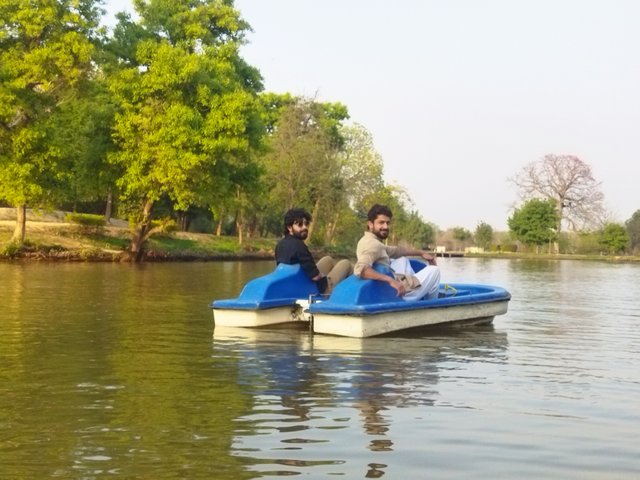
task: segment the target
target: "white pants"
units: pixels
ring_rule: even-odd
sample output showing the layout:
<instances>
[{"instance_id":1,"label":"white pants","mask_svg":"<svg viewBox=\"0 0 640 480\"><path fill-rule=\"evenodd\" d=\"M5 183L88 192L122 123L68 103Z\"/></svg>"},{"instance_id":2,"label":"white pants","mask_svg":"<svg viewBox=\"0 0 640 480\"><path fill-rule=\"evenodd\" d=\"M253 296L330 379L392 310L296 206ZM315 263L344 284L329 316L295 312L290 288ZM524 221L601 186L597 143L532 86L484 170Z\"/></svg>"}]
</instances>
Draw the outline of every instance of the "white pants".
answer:
<instances>
[{"instance_id":1,"label":"white pants","mask_svg":"<svg viewBox=\"0 0 640 480\"><path fill-rule=\"evenodd\" d=\"M401 257L391 261L391 267L394 272L406 275L412 275L418 278L420 282L420 286L413 290L408 291L402 298L407 301L417 301L424 298L427 299L436 297L438 293L438 289L440 281L440 271L438 267L433 265L428 265L416 273L411 266L409 259L405 257Z\"/></svg>"}]
</instances>

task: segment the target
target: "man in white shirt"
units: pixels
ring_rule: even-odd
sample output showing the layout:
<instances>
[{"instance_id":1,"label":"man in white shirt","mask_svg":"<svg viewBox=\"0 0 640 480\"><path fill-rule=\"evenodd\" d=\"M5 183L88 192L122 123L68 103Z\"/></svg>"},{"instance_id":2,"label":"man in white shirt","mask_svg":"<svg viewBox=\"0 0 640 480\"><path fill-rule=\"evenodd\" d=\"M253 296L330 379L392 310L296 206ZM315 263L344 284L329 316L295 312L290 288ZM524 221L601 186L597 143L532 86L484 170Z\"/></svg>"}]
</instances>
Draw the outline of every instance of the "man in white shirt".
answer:
<instances>
[{"instance_id":1,"label":"man in white shirt","mask_svg":"<svg viewBox=\"0 0 640 480\"><path fill-rule=\"evenodd\" d=\"M440 279L440 271L436 264L435 257L428 252L422 250L397 246L387 246L382 242L388 238L392 216L392 212L387 206L376 204L368 211L368 229L358 243L357 250L357 260L354 270L354 274L363 279L370 279L386 282L397 291L398 295L408 301L415 301L425 298L433 298L437 296ZM417 272L412 269L409 261L405 256L421 256L429 264ZM372 267L375 262L390 267L394 274L394 278L378 272Z\"/></svg>"}]
</instances>

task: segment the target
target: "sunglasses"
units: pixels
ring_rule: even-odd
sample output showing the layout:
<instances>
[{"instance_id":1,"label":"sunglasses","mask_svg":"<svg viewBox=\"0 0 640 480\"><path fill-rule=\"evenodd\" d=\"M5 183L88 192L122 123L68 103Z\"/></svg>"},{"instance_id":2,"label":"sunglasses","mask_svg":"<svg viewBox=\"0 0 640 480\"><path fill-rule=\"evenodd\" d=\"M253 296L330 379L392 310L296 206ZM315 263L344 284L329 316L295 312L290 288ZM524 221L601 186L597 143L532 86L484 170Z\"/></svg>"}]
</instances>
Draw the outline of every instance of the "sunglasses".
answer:
<instances>
[{"instance_id":1,"label":"sunglasses","mask_svg":"<svg viewBox=\"0 0 640 480\"><path fill-rule=\"evenodd\" d=\"M311 223L306 220L297 220L293 222L296 225L300 227L307 226L311 225L309 224Z\"/></svg>"}]
</instances>

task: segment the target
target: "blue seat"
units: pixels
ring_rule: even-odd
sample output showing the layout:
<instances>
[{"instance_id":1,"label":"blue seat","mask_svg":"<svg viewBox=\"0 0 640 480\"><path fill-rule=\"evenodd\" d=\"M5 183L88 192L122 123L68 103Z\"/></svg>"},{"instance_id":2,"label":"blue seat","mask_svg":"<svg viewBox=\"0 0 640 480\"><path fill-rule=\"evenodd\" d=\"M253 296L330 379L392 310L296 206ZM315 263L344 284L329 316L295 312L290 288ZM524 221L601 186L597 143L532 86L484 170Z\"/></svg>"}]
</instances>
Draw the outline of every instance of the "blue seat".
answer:
<instances>
[{"instance_id":1,"label":"blue seat","mask_svg":"<svg viewBox=\"0 0 640 480\"><path fill-rule=\"evenodd\" d=\"M254 309L265 308L271 308L296 304L296 299L307 298L311 295L317 295L319 292L316 285L298 265L279 264L273 271L266 275L252 280L247 283L238 297L234 299L222 300L217 300L212 303L212 308Z\"/></svg>"}]
</instances>

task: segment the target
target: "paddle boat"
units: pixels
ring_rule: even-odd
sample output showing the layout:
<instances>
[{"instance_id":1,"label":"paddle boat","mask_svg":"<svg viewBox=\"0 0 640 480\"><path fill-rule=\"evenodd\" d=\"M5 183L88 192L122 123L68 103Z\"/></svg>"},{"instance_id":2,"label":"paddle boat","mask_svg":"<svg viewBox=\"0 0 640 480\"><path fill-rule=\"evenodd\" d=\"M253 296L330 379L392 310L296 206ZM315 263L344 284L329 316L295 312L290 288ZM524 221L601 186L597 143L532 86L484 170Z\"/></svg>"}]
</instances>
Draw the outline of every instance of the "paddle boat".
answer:
<instances>
[{"instance_id":1,"label":"paddle boat","mask_svg":"<svg viewBox=\"0 0 640 480\"><path fill-rule=\"evenodd\" d=\"M440 284L437 298L408 302L397 296L395 290L386 283L373 280L363 280L353 275L338 284L329 298L320 295L316 286L297 265L280 264L271 273L248 282L238 297L233 299L216 300L211 304L215 326L240 327L261 327L277 325L305 325L315 333L362 338L433 325L452 324L482 324L491 323L496 315L505 314L511 296L503 287L475 284ZM426 265L422 261L411 259L413 270L418 271ZM375 265L376 270L384 274L393 275L387 266Z\"/></svg>"}]
</instances>

